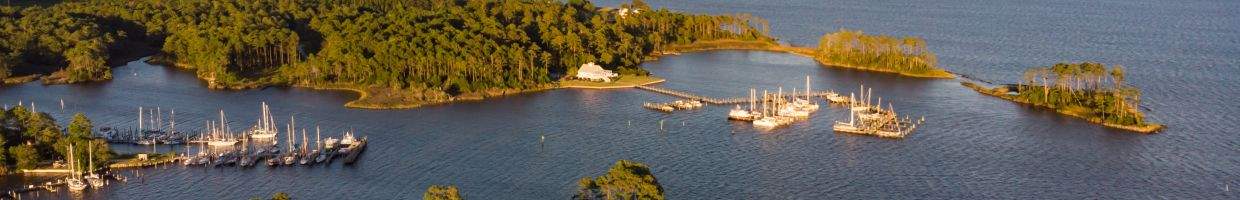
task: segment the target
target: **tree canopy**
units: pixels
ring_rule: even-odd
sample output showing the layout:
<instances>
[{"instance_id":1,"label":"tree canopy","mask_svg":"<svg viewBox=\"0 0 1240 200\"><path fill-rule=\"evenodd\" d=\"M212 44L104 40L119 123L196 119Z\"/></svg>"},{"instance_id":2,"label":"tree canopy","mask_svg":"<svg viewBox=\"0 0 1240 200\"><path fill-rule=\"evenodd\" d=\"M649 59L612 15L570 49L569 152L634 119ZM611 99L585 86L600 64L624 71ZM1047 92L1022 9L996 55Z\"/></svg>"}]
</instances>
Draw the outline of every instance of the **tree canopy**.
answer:
<instances>
[{"instance_id":1,"label":"tree canopy","mask_svg":"<svg viewBox=\"0 0 1240 200\"><path fill-rule=\"evenodd\" d=\"M947 72L937 67L937 59L934 53L929 50L924 40L916 37L895 37L883 35L868 35L861 31L845 29L832 33L826 34L820 38L817 55L813 56L821 62L833 65L841 65L849 67L921 76L948 76Z\"/></svg>"},{"instance_id":2,"label":"tree canopy","mask_svg":"<svg viewBox=\"0 0 1240 200\"><path fill-rule=\"evenodd\" d=\"M67 132L62 132L60 127L51 116L46 113L33 111L23 106L17 106L4 110L0 110L0 134L2 138L0 144L4 149L7 156L0 156L4 162L0 164L0 171L7 170L9 165L14 165L19 169L31 169L46 159L61 159L68 158L68 145L73 144L76 162L81 169L87 169L89 159L93 159L97 167L103 165L113 156L106 141L92 137L91 130L93 126L88 118L80 113L76 114L70 124Z\"/></svg>"},{"instance_id":3,"label":"tree canopy","mask_svg":"<svg viewBox=\"0 0 1240 200\"><path fill-rule=\"evenodd\" d=\"M659 200L664 199L663 193L663 189L648 167L644 164L627 160L619 160L608 170L606 174L592 179L588 177L582 178L579 182L578 192L573 199L650 199Z\"/></svg>"},{"instance_id":4,"label":"tree canopy","mask_svg":"<svg viewBox=\"0 0 1240 200\"><path fill-rule=\"evenodd\" d=\"M453 95L490 89L523 89L556 81L584 63L593 62L622 73L647 74L638 65L643 58L665 45L720 39L769 40L762 20L748 15L699 15L652 9L640 1L620 7L634 11L622 14L616 9L600 8L587 1L471 1L449 0L387 1L260 0L253 1L135 0L123 1L63 2L47 6L5 7L5 23L14 30L38 20L78 22L80 28L41 28L1 36L6 59L25 62L9 62L0 72L28 72L14 69L30 68L29 63L45 63L51 66L98 66L98 58L107 58L103 47L118 46L115 38L145 36L161 40L158 61L192 69L215 88L233 88L279 84L340 84L426 91ZM58 43L32 45L32 36L66 30L82 32L63 37L78 36L91 39L46 38ZM107 68L68 67L79 74L107 72ZM128 24L139 27L142 33L133 33L110 27ZM102 19L116 19L125 23L107 23Z\"/></svg>"},{"instance_id":5,"label":"tree canopy","mask_svg":"<svg viewBox=\"0 0 1240 200\"><path fill-rule=\"evenodd\" d=\"M1096 117L1105 122L1122 125L1146 125L1144 115L1138 107L1141 93L1139 89L1125 83L1125 72L1123 66L1115 65L1109 68L1103 64L1094 62L1081 62L1079 63L1058 63L1052 66L1036 67L1025 70L1023 77L1023 83L1018 85L1016 98L1021 101L1051 108L1069 108L1082 109L1083 114Z\"/></svg>"}]
</instances>

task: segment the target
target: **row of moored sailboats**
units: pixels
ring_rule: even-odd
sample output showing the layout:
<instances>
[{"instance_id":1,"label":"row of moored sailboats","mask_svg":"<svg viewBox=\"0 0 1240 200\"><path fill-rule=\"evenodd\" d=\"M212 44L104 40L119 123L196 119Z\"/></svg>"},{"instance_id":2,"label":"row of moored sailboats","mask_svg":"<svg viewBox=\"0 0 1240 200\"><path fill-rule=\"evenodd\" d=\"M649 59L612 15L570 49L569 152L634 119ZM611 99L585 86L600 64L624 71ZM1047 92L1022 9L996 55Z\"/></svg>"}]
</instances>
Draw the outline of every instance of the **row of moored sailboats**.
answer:
<instances>
[{"instance_id":1,"label":"row of moored sailboats","mask_svg":"<svg viewBox=\"0 0 1240 200\"><path fill-rule=\"evenodd\" d=\"M819 110L819 106L817 102L811 99L814 95L810 86L810 81L808 76L806 79L806 89L804 95L800 95L794 90L791 95L785 96L782 87L776 93L772 94L764 90L761 99L757 98L756 89L750 89L750 104L749 109L743 109L739 104L729 112L729 119L745 121L751 121L755 127L770 129L788 125L801 120L807 119L813 113ZM761 106L757 105L760 100Z\"/></svg>"},{"instance_id":2,"label":"row of moored sailboats","mask_svg":"<svg viewBox=\"0 0 1240 200\"><path fill-rule=\"evenodd\" d=\"M330 137L322 138L320 129L315 127L314 140L310 142L306 128L298 129L296 125L295 117L291 116L289 122L285 127L284 134L285 149L280 147L280 131L268 106L263 102L261 116L250 129L240 135L232 133L227 125L223 112L220 113L220 124L214 124L208 121L208 129L198 141L199 149L197 154L189 155L189 145L182 161L184 165L240 166L245 167L255 166L261 162L273 167L283 165L312 165L322 163L330 163L335 157L344 157L345 164L350 164L356 161L357 157L364 149L368 139L355 137L352 131L345 131L340 139Z\"/></svg>"}]
</instances>

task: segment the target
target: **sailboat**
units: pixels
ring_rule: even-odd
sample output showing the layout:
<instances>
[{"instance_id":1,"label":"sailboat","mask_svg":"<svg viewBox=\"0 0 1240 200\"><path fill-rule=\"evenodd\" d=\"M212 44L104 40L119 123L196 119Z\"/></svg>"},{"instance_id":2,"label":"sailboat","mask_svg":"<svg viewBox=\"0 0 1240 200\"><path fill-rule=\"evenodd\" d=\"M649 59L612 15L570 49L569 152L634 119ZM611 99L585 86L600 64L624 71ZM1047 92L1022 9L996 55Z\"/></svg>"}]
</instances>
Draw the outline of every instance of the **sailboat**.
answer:
<instances>
[{"instance_id":1,"label":"sailboat","mask_svg":"<svg viewBox=\"0 0 1240 200\"><path fill-rule=\"evenodd\" d=\"M220 110L220 119L219 124L216 128L212 130L213 134L213 139L207 143L211 146L233 146L237 144L237 141L233 139L227 124L223 110Z\"/></svg>"},{"instance_id":2,"label":"sailboat","mask_svg":"<svg viewBox=\"0 0 1240 200\"><path fill-rule=\"evenodd\" d=\"M274 118L270 113L268 105L263 101L261 111L261 118L255 125L251 130L249 134L250 138L255 139L271 139L275 137L278 131L274 124Z\"/></svg>"},{"instance_id":3,"label":"sailboat","mask_svg":"<svg viewBox=\"0 0 1240 200\"><path fill-rule=\"evenodd\" d=\"M86 179L90 186L96 188L100 188L104 186L105 182L99 175L95 173L95 168L93 164L93 146L88 146L88 170L89 172L85 179Z\"/></svg>"},{"instance_id":4,"label":"sailboat","mask_svg":"<svg viewBox=\"0 0 1240 200\"><path fill-rule=\"evenodd\" d=\"M289 132L288 145L289 149L286 156L283 159L283 165L291 165L295 163L297 159L297 152L295 152L294 136L296 132L294 131L295 119L290 115L290 123L288 126L288 134Z\"/></svg>"},{"instance_id":5,"label":"sailboat","mask_svg":"<svg viewBox=\"0 0 1240 200\"><path fill-rule=\"evenodd\" d=\"M762 109L760 116L762 118L752 121L753 125L760 128L772 128L776 127L780 125L779 120L777 120L775 116L769 115L770 107L767 102L769 101L768 95L764 89Z\"/></svg>"},{"instance_id":6,"label":"sailboat","mask_svg":"<svg viewBox=\"0 0 1240 200\"><path fill-rule=\"evenodd\" d=\"M313 158L312 159L313 154L308 152L309 151L308 146L307 138L305 129L302 129L302 136L301 155L302 155L298 163L302 165L307 165Z\"/></svg>"},{"instance_id":7,"label":"sailboat","mask_svg":"<svg viewBox=\"0 0 1240 200\"><path fill-rule=\"evenodd\" d=\"M319 163L323 162L327 160L327 154L322 147L323 147L320 142L321 142L320 135L320 130L318 126L316 126L316 140L315 144L316 148L314 151L313 155L317 155L315 159L315 163Z\"/></svg>"},{"instance_id":8,"label":"sailboat","mask_svg":"<svg viewBox=\"0 0 1240 200\"><path fill-rule=\"evenodd\" d=\"M77 164L74 160L73 152L73 146L69 144L69 162L68 160L71 176L66 180L66 184L71 191L81 191L87 188L88 185L79 177L80 174L76 172Z\"/></svg>"}]
</instances>

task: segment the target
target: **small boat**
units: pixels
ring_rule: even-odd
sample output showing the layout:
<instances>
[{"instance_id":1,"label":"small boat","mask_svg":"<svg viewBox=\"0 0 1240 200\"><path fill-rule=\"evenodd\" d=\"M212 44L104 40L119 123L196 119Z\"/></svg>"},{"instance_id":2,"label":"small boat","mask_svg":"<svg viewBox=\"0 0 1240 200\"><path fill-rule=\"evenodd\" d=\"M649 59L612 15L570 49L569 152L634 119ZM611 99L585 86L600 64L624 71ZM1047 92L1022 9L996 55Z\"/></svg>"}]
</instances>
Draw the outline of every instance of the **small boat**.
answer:
<instances>
[{"instance_id":1,"label":"small boat","mask_svg":"<svg viewBox=\"0 0 1240 200\"><path fill-rule=\"evenodd\" d=\"M339 144L340 141L341 140L330 137L329 137L324 140L324 148L327 149L335 149L338 144Z\"/></svg>"},{"instance_id":2,"label":"small boat","mask_svg":"<svg viewBox=\"0 0 1240 200\"><path fill-rule=\"evenodd\" d=\"M90 186L96 188L100 188L104 186L105 182L105 181L102 177L97 174L93 173L89 174L85 178Z\"/></svg>"},{"instance_id":3,"label":"small boat","mask_svg":"<svg viewBox=\"0 0 1240 200\"><path fill-rule=\"evenodd\" d=\"M299 164L304 165L310 164L310 160L311 161L315 158L311 157L317 153L315 152L311 152L311 153L304 156L302 156L298 162Z\"/></svg>"},{"instance_id":4,"label":"small boat","mask_svg":"<svg viewBox=\"0 0 1240 200\"><path fill-rule=\"evenodd\" d=\"M749 121L754 120L755 116L755 115L748 110L742 109L738 104L734 109L730 110L729 115L729 119L736 120L742 120Z\"/></svg>"},{"instance_id":5,"label":"small boat","mask_svg":"<svg viewBox=\"0 0 1240 200\"><path fill-rule=\"evenodd\" d=\"M279 164L279 162L277 158L273 157L270 157L266 159L267 166L271 167L278 166Z\"/></svg>"},{"instance_id":6,"label":"small boat","mask_svg":"<svg viewBox=\"0 0 1240 200\"><path fill-rule=\"evenodd\" d=\"M802 110L796 109L795 107L789 106L787 107L782 108L776 113L780 116L793 117L802 118L807 117L809 116L809 112Z\"/></svg>"},{"instance_id":7,"label":"small boat","mask_svg":"<svg viewBox=\"0 0 1240 200\"><path fill-rule=\"evenodd\" d=\"M315 162L317 163L321 163L326 161L328 157L328 153L326 152L322 152L318 154L316 155L319 155L315 158Z\"/></svg>"},{"instance_id":8,"label":"small boat","mask_svg":"<svg viewBox=\"0 0 1240 200\"><path fill-rule=\"evenodd\" d=\"M761 118L753 121L753 125L757 127L764 128L772 128L776 127L780 125L779 121L774 117L763 117Z\"/></svg>"},{"instance_id":9,"label":"small boat","mask_svg":"<svg viewBox=\"0 0 1240 200\"><path fill-rule=\"evenodd\" d=\"M349 149L351 149L345 158L344 163L346 164L350 164L354 163L360 154L361 153L365 150L365 147L367 143L367 139L364 138L362 139L352 143L354 144L350 146Z\"/></svg>"},{"instance_id":10,"label":"small boat","mask_svg":"<svg viewBox=\"0 0 1240 200\"><path fill-rule=\"evenodd\" d=\"M291 165L295 164L297 160L297 156L295 154L291 154L290 152L290 154L285 157L284 156L283 164L286 165Z\"/></svg>"}]
</instances>

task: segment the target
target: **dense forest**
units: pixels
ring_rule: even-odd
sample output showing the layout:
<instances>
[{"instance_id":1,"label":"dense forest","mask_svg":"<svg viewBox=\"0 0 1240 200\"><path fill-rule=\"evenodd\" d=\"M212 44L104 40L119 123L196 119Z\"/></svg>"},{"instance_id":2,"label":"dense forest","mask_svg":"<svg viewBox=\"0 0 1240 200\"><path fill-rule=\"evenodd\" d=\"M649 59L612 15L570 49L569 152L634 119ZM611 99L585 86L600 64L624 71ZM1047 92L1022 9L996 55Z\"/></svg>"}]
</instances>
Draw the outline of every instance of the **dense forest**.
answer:
<instances>
[{"instance_id":1,"label":"dense forest","mask_svg":"<svg viewBox=\"0 0 1240 200\"><path fill-rule=\"evenodd\" d=\"M5 79L15 74L21 75L34 74L52 74L46 81L71 83L96 80L111 79L111 73L104 60L108 59L107 48L123 33L118 31L110 31L101 26L103 20L93 16L60 11L39 7L22 7L0 7L0 79Z\"/></svg>"},{"instance_id":2,"label":"dense forest","mask_svg":"<svg viewBox=\"0 0 1240 200\"><path fill-rule=\"evenodd\" d=\"M663 189L648 167L644 164L637 162L626 160L619 160L608 170L606 174L592 179L588 177L580 179L579 183L578 192L574 195L573 199L643 199L660 200L664 199Z\"/></svg>"},{"instance_id":3,"label":"dense forest","mask_svg":"<svg viewBox=\"0 0 1240 200\"><path fill-rule=\"evenodd\" d=\"M42 165L47 161L67 159L69 144L75 145L74 152L80 169L87 169L87 159L93 156L86 156L88 152L94 153L93 160L97 167L105 165L112 155L106 141L92 138L93 127L90 120L80 113L76 113L66 129L62 129L51 116L46 113L36 111L25 106L17 106L0 111L0 143L4 150L0 155L0 172L7 173L14 172L11 167L18 169L32 169Z\"/></svg>"},{"instance_id":4,"label":"dense forest","mask_svg":"<svg viewBox=\"0 0 1240 200\"><path fill-rule=\"evenodd\" d=\"M453 95L496 88L519 89L550 83L573 73L582 63L593 62L624 74L648 74L636 65L643 59L663 46L721 39L774 41L766 35L763 21L747 15L699 15L652 9L640 0L614 8L600 8L587 1L462 1L440 0L398 1L258 0L254 1L134 0L117 1L68 2L4 7L0 22L6 31L0 35L3 62L0 66L0 77L55 71L66 73L74 81L107 79L109 72L101 61L109 57L110 48L124 50L124 46L149 44L160 50L154 60L193 70L214 88L239 88L269 85L307 85L338 84L441 93ZM116 42L138 37L155 42L139 43Z\"/></svg>"},{"instance_id":5,"label":"dense forest","mask_svg":"<svg viewBox=\"0 0 1240 200\"><path fill-rule=\"evenodd\" d=\"M952 77L947 72L937 67L937 57L927 48L925 40L914 37L906 37L900 38L883 35L868 35L860 31L842 29L837 32L826 34L820 38L818 49L814 57L825 64L879 71L894 72L906 75L928 77Z\"/></svg>"}]
</instances>

